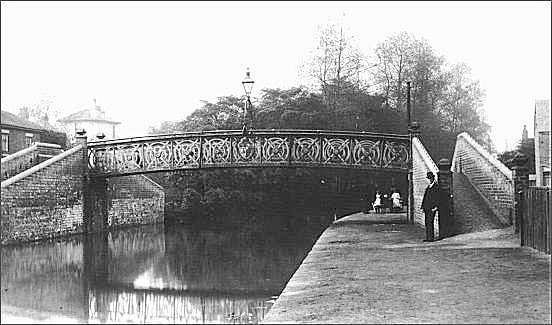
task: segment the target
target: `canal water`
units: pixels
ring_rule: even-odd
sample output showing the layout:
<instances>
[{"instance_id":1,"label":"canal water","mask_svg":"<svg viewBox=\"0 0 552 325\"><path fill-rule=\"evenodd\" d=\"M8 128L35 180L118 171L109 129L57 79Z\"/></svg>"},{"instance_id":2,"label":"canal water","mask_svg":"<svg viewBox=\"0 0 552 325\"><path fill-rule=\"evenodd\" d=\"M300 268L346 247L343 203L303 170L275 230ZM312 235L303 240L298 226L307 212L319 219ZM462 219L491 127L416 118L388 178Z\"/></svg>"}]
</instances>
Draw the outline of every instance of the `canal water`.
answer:
<instances>
[{"instance_id":1,"label":"canal water","mask_svg":"<svg viewBox=\"0 0 552 325\"><path fill-rule=\"evenodd\" d=\"M1 322L50 323L257 323L262 320L322 231L321 225L286 232L244 233L237 231L200 230L181 225L151 225L117 230L95 235L81 235L55 240L3 247L1 253Z\"/></svg>"}]
</instances>

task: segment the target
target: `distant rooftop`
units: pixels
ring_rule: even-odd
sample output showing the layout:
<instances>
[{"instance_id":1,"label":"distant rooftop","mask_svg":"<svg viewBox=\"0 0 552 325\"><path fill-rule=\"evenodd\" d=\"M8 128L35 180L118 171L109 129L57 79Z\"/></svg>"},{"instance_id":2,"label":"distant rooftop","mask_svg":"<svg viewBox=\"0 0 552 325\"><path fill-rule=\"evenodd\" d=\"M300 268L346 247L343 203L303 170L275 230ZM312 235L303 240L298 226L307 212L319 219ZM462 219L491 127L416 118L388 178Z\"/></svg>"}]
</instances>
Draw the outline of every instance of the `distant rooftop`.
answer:
<instances>
[{"instance_id":1,"label":"distant rooftop","mask_svg":"<svg viewBox=\"0 0 552 325\"><path fill-rule=\"evenodd\" d=\"M6 111L1 110L1 124L3 125L36 130L53 130L53 128L44 127L38 124L22 118L16 115Z\"/></svg>"},{"instance_id":2,"label":"distant rooftop","mask_svg":"<svg viewBox=\"0 0 552 325\"><path fill-rule=\"evenodd\" d=\"M95 99L93 105L90 107L69 115L58 120L60 122L88 121L96 121L114 124L118 124L122 123L113 120L107 117L105 112L102 110L100 106L96 104L96 100Z\"/></svg>"}]
</instances>

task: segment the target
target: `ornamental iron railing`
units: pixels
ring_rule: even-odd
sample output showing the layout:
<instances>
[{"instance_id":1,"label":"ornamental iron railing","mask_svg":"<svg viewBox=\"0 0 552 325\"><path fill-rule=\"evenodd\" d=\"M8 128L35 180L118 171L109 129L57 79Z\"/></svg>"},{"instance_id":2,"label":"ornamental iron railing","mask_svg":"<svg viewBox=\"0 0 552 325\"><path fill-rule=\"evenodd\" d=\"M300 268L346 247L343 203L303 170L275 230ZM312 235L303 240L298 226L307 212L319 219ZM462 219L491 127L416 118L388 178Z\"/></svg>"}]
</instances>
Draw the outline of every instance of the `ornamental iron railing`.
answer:
<instances>
[{"instance_id":1,"label":"ornamental iron railing","mask_svg":"<svg viewBox=\"0 0 552 325\"><path fill-rule=\"evenodd\" d=\"M231 131L212 131L162 135L92 142L88 143L89 159L89 167L92 175L112 176L130 174L187 169L253 167L316 167L370 169L381 169L407 172L411 158L409 151L409 135L403 135L359 132L304 130L253 130L244 135L240 130Z\"/></svg>"}]
</instances>

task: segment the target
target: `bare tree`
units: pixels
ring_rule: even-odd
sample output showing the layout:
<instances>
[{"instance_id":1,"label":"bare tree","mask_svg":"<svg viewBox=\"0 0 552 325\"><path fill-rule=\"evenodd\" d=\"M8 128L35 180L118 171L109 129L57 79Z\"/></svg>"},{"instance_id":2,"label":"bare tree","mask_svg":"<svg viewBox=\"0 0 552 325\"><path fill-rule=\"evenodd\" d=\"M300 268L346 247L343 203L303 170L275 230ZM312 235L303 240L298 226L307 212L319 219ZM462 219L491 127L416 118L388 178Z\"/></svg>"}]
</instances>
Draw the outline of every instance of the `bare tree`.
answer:
<instances>
[{"instance_id":1,"label":"bare tree","mask_svg":"<svg viewBox=\"0 0 552 325\"><path fill-rule=\"evenodd\" d=\"M343 97L360 89L363 83L363 72L366 65L366 60L364 56L356 45L353 38L344 31L343 26L338 26L333 24L319 27L318 44L316 50L306 63L306 73L309 78L314 79L315 83L322 93L324 102L329 111L335 111Z\"/></svg>"},{"instance_id":2,"label":"bare tree","mask_svg":"<svg viewBox=\"0 0 552 325\"><path fill-rule=\"evenodd\" d=\"M21 109L27 111L28 116L24 117L35 123L46 129L61 130L61 126L57 120L60 116L60 111L53 98L51 97L45 96L35 103L26 107L22 107Z\"/></svg>"},{"instance_id":3,"label":"bare tree","mask_svg":"<svg viewBox=\"0 0 552 325\"><path fill-rule=\"evenodd\" d=\"M411 81L412 91L412 103L421 106L426 106L431 105L432 100L432 96L431 92L435 92L435 86L439 84L440 68L444 60L436 54L426 40L422 39L417 39L413 36L405 32L391 36L377 46L375 50L375 55L377 59L377 68L372 72L373 83L379 85L379 91L384 96L386 105L390 108L397 110L402 110L405 102L405 86L407 81Z\"/></svg>"}]
</instances>

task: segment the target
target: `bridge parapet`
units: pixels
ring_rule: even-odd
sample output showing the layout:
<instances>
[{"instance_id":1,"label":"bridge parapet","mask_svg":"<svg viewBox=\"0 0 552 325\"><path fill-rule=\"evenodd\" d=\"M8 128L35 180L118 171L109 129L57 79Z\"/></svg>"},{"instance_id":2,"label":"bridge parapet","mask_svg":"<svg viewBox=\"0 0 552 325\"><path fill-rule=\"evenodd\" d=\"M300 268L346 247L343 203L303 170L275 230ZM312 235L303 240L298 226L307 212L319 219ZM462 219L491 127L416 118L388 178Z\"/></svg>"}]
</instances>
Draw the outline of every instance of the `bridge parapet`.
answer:
<instances>
[{"instance_id":1,"label":"bridge parapet","mask_svg":"<svg viewBox=\"0 0 552 325\"><path fill-rule=\"evenodd\" d=\"M451 168L453 172L464 174L469 181L489 206L499 220L505 224L512 224L514 215L514 178L511 170L495 158L474 140L468 133L465 132L458 135Z\"/></svg>"},{"instance_id":2,"label":"bridge parapet","mask_svg":"<svg viewBox=\"0 0 552 325\"><path fill-rule=\"evenodd\" d=\"M88 161L91 172L96 175L110 176L183 169L254 167L318 167L391 170L407 172L410 160L408 135L386 134L379 133L312 130L254 130L244 134L238 130L233 131L214 131L150 136L144 137L92 142L88 143L89 155Z\"/></svg>"},{"instance_id":3,"label":"bridge parapet","mask_svg":"<svg viewBox=\"0 0 552 325\"><path fill-rule=\"evenodd\" d=\"M413 204L412 208L413 212L413 222L425 227L425 219L424 212L420 209L426 187L429 184L426 178L427 172L431 172L438 178L439 169L421 142L416 136L412 140L413 178L412 182L413 186ZM436 239L439 235L439 227L440 223L438 221L434 223L435 237Z\"/></svg>"},{"instance_id":4,"label":"bridge parapet","mask_svg":"<svg viewBox=\"0 0 552 325\"><path fill-rule=\"evenodd\" d=\"M31 146L1 159L1 167L2 171L1 175L1 179L4 180L16 175L27 169L60 153L63 151L60 145L47 143L36 142Z\"/></svg>"}]
</instances>

